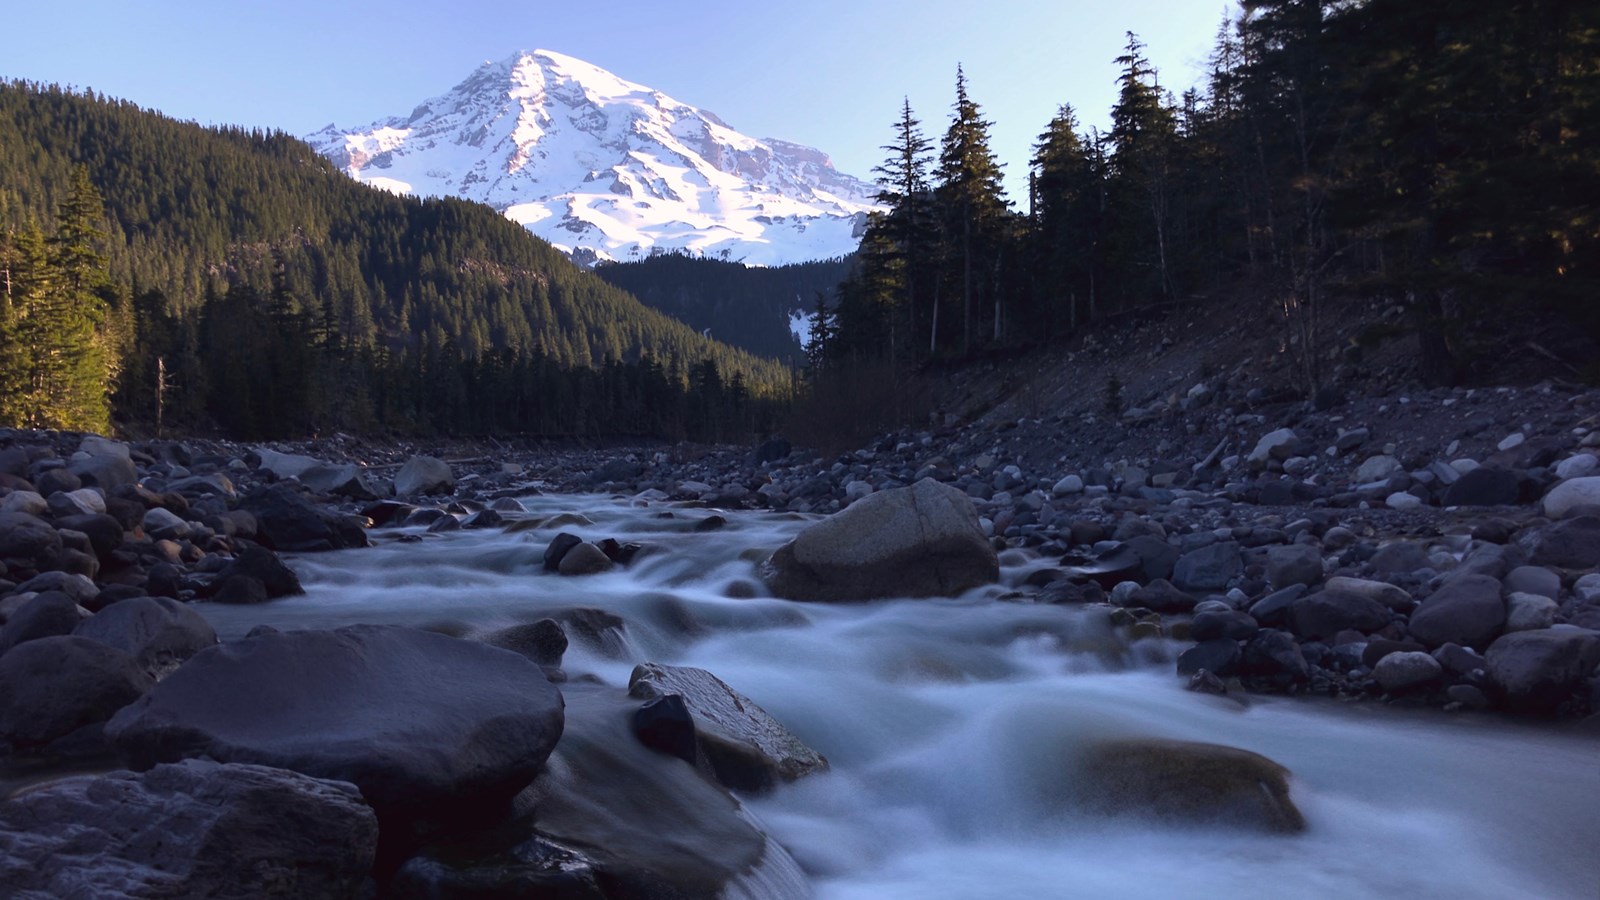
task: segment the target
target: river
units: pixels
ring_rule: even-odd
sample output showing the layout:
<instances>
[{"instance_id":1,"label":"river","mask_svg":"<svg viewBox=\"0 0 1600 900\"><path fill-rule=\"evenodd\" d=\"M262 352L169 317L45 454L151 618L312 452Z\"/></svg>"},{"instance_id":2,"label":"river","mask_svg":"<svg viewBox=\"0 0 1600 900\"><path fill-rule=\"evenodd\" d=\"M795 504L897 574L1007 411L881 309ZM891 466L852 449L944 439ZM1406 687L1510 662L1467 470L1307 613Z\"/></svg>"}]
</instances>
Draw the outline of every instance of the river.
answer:
<instances>
[{"instance_id":1,"label":"river","mask_svg":"<svg viewBox=\"0 0 1600 900\"><path fill-rule=\"evenodd\" d=\"M579 512L593 523L530 530L454 532L400 543L401 529L375 532L377 547L293 558L307 595L249 607L199 605L225 640L259 625L324 628L359 622L405 624L472 633L535 620L557 607L598 607L627 620L626 639L607 648L572 640L563 668L625 689L633 665L644 660L706 668L754 700L832 762L832 770L747 802L750 809L806 870L819 897L833 900L972 900L979 898L1365 897L1530 898L1600 898L1600 741L1496 717L1255 696L1246 703L1187 692L1171 671L1179 645L1153 638L1130 644L1094 610L1006 602L997 588L954 599L825 606L754 597L753 550L776 548L811 520L794 515L731 512L723 529L696 531L707 511L597 496L538 495L525 498L529 520ZM1078 814L1059 800L1065 760L1075 748L1110 737L1156 737L1224 744L1265 754L1294 772L1293 797L1310 826L1295 837ZM625 569L581 579L543 573L542 549L559 530L642 543L651 550ZM1010 578L1027 562L1015 553L1001 557Z\"/></svg>"}]
</instances>

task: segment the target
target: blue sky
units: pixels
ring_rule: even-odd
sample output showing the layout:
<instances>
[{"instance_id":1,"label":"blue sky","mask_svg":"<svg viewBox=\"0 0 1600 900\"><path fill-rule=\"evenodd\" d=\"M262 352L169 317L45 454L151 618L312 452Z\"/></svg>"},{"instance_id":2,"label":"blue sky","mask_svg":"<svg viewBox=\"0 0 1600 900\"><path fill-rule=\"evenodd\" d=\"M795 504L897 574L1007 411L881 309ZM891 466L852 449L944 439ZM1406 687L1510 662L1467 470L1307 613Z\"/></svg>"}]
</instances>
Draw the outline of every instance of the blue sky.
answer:
<instances>
[{"instance_id":1,"label":"blue sky","mask_svg":"<svg viewBox=\"0 0 1600 900\"><path fill-rule=\"evenodd\" d=\"M1105 125L1126 30L1138 32L1164 83L1179 92L1197 82L1228 3L1223 0L992 0L814 0L792 4L723 0L604 3L484 0L361 2L225 0L75 0L21 4L6 13L9 36L0 52L0 76L86 86L187 120L280 128L301 135L332 122L349 128L408 111L420 101L452 87L484 60L505 58L519 49L549 49L575 56L717 114L741 132L810 144L830 153L839 169L864 177L881 160L903 97L907 97L934 141L948 123L956 64L965 65L971 94L992 122L993 149L1006 165L1008 186L1020 203L1031 144L1062 102L1072 103L1085 125Z\"/></svg>"}]
</instances>

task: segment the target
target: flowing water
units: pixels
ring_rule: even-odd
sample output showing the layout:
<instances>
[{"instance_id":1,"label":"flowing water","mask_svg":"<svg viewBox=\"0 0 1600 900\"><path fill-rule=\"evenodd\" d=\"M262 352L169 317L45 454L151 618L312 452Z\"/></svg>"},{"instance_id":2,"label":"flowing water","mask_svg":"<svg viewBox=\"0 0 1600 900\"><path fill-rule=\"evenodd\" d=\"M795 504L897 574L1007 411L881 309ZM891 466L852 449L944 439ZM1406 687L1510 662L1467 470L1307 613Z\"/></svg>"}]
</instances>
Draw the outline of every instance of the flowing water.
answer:
<instances>
[{"instance_id":1,"label":"flowing water","mask_svg":"<svg viewBox=\"0 0 1600 900\"><path fill-rule=\"evenodd\" d=\"M755 582L751 550L776 548L809 520L766 513L729 513L727 527L706 533L693 528L706 512L599 497L527 497L530 519L578 511L594 522L563 530L642 543L654 549L627 569L578 579L543 573L542 551L559 527L517 533L455 532L404 544L379 531L379 547L297 558L307 595L252 607L202 606L226 640L258 624L321 628L361 622L405 624L475 632L536 620L559 608L600 607L628 621L625 640L590 645L574 637L563 667L625 689L633 665L644 660L706 668L754 700L832 762L832 770L749 802L750 809L806 870L819 897L843 900L1095 897L1600 898L1600 741L1499 719L1280 698L1253 698L1249 704L1186 692L1171 671L1176 645L1151 639L1130 644L1095 611L997 601L999 588L957 599L832 606L746 598ZM1309 822L1306 833L1293 836L1076 813L1062 800L1067 759L1094 740L1153 737L1227 744L1264 754L1294 771L1293 797Z\"/></svg>"}]
</instances>

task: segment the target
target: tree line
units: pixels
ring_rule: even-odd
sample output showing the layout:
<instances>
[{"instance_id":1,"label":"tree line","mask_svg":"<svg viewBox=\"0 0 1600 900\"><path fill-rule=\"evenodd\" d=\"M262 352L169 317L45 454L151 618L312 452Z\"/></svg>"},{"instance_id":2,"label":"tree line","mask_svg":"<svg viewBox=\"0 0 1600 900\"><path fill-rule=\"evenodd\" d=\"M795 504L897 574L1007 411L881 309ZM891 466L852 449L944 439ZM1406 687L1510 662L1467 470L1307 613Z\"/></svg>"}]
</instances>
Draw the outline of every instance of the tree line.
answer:
<instances>
[{"instance_id":1,"label":"tree line","mask_svg":"<svg viewBox=\"0 0 1600 900\"><path fill-rule=\"evenodd\" d=\"M406 199L354 183L304 143L284 134L179 122L129 103L52 85L0 82L0 247L8 274L0 316L1 424L106 430L112 421L130 427L219 428L241 437L291 436L338 429L604 436L712 437L769 422L793 390L788 367L712 340L602 281L488 207L451 199Z\"/></svg>"},{"instance_id":2,"label":"tree line","mask_svg":"<svg viewBox=\"0 0 1600 900\"><path fill-rule=\"evenodd\" d=\"M1223 21L1203 84L1177 94L1162 84L1137 35L1127 34L1108 131L1083 127L1074 108L1064 104L1040 134L1029 168L1029 195L1021 211L1004 194L985 119L959 66L951 120L936 147L906 102L877 173L886 211L873 217L850 276L814 312L813 369L870 359L911 365L1059 337L1109 315L1190 297L1264 296L1294 347L1316 348L1332 298L1374 298L1405 311L1421 376L1438 384L1460 379L1478 355L1502 347L1508 323L1556 318L1593 342L1600 339L1600 167L1600 5L1552 0L1467 0L1446 4L1391 0L1247 0ZM1316 352L1299 352L1300 381L1312 393L1327 380ZM1241 302L1219 314L1253 315Z\"/></svg>"}]
</instances>

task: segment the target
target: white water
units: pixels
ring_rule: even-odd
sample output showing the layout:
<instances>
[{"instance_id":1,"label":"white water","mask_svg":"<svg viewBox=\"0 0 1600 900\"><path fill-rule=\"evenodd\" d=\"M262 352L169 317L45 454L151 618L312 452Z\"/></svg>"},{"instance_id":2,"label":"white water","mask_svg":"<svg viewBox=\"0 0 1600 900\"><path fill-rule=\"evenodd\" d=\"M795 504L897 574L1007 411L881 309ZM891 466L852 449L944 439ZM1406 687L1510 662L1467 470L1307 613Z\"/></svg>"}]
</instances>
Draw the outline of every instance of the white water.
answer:
<instances>
[{"instance_id":1,"label":"white water","mask_svg":"<svg viewBox=\"0 0 1600 900\"><path fill-rule=\"evenodd\" d=\"M256 626L330 627L357 622L440 625L479 631L536 620L552 607L599 606L628 620L628 643L620 659L573 641L563 666L574 676L590 673L622 689L634 664L645 660L704 667L756 701L831 761L833 769L750 803L751 808L811 875L819 897L847 900L1095 897L1600 898L1600 742L1491 718L1258 697L1249 705L1186 692L1172 673L1173 646L1151 640L1128 647L1092 612L1000 602L982 592L957 600L838 606L726 597L731 585L756 583L744 550L776 547L807 522L762 513L731 513L728 528L704 534L691 529L705 511L636 506L603 497L532 497L530 517L580 510L596 524L523 533L459 532L402 545L379 533L380 547L293 559L309 593L257 607L200 606L227 639ZM1266 754L1295 772L1293 796L1310 825L1295 837L1077 815L1056 801L1073 748L1109 736L1146 736L1221 743ZM658 549L626 570L574 580L541 572L542 549L558 530L642 542Z\"/></svg>"}]
</instances>

